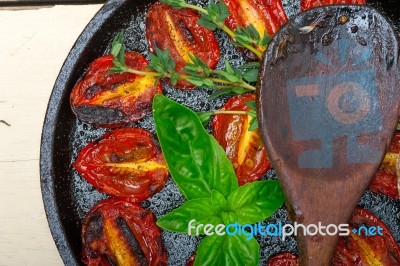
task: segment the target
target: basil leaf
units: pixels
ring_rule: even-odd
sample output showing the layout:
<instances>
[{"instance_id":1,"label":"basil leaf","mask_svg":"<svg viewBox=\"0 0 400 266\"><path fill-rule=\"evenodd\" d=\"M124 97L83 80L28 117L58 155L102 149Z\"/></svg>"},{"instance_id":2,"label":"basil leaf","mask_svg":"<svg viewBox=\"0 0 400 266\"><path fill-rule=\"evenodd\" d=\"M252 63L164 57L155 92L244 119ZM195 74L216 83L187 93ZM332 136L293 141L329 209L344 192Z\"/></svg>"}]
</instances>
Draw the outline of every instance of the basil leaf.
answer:
<instances>
[{"instance_id":1,"label":"basil leaf","mask_svg":"<svg viewBox=\"0 0 400 266\"><path fill-rule=\"evenodd\" d=\"M219 191L225 198L238 187L238 182L234 172L233 166L227 157L224 150L212 136L207 133L197 115L191 110L173 101L162 95L159 94L154 97L153 104L153 112L156 130L163 153L172 177L182 193L188 199L205 198L209 198L213 189Z\"/></svg>"},{"instance_id":2,"label":"basil leaf","mask_svg":"<svg viewBox=\"0 0 400 266\"><path fill-rule=\"evenodd\" d=\"M219 212L227 210L227 205L228 207L227 201L223 195L219 192L215 190L213 190L211 194L211 201L214 211Z\"/></svg>"},{"instance_id":3,"label":"basil leaf","mask_svg":"<svg viewBox=\"0 0 400 266\"><path fill-rule=\"evenodd\" d=\"M190 235L194 235L198 233L193 229L200 224L211 224L215 225L223 223L222 219L213 208L212 202L210 198L203 199L199 199L189 200L179 207L161 218L157 220L157 225L161 227L170 231L176 232L189 233L189 223L191 224L191 228ZM199 227L198 234L204 234L204 227ZM191 222L194 218L195 221Z\"/></svg>"},{"instance_id":4,"label":"basil leaf","mask_svg":"<svg viewBox=\"0 0 400 266\"><path fill-rule=\"evenodd\" d=\"M284 202L284 195L279 183L277 180L269 180L265 181L258 181L250 183L240 187L236 190L227 198L228 208L236 213L238 217L237 221L241 224L252 224L265 219L273 214Z\"/></svg>"},{"instance_id":5,"label":"basil leaf","mask_svg":"<svg viewBox=\"0 0 400 266\"><path fill-rule=\"evenodd\" d=\"M209 266L234 265L245 265L247 266L258 265L259 261L259 250L260 248L258 242L253 238L246 240L246 236L242 235L241 236L235 235L231 236L227 235L222 236L216 235L206 237L200 242L194 264L196 266L205 265Z\"/></svg>"},{"instance_id":6,"label":"basil leaf","mask_svg":"<svg viewBox=\"0 0 400 266\"><path fill-rule=\"evenodd\" d=\"M198 112L196 113L200 120L203 125L206 125L209 121L211 119L212 113L213 112Z\"/></svg>"},{"instance_id":7,"label":"basil leaf","mask_svg":"<svg viewBox=\"0 0 400 266\"><path fill-rule=\"evenodd\" d=\"M230 211L222 211L220 214L225 225L236 223L238 219L236 212Z\"/></svg>"}]
</instances>

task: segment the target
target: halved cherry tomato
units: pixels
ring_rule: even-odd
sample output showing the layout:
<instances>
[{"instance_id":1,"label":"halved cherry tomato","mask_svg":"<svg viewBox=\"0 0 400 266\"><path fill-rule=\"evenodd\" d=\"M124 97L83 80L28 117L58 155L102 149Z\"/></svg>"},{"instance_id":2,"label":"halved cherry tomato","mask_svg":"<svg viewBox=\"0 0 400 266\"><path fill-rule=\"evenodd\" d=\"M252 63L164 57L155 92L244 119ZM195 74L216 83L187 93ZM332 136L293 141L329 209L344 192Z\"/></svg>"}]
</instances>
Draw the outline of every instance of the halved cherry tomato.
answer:
<instances>
[{"instance_id":1,"label":"halved cherry tomato","mask_svg":"<svg viewBox=\"0 0 400 266\"><path fill-rule=\"evenodd\" d=\"M146 210L137 204L115 199L107 199L99 202L90 210L83 220L82 231L83 260L86 265L94 266L97 265L125 265L129 266L144 265L154 266L167 265L167 256L162 242L160 229L157 227L155 218L150 210Z\"/></svg>"},{"instance_id":2,"label":"halved cherry tomato","mask_svg":"<svg viewBox=\"0 0 400 266\"><path fill-rule=\"evenodd\" d=\"M301 0L300 3L301 7L301 11L304 11L314 7L330 5L352 4L357 5L365 5L367 1L363 0Z\"/></svg>"},{"instance_id":3,"label":"halved cherry tomato","mask_svg":"<svg viewBox=\"0 0 400 266\"><path fill-rule=\"evenodd\" d=\"M193 254L188 260L186 263L186 266L194 266L194 263L196 258L196 254Z\"/></svg>"},{"instance_id":4,"label":"halved cherry tomato","mask_svg":"<svg viewBox=\"0 0 400 266\"><path fill-rule=\"evenodd\" d=\"M197 24L199 17L198 13L189 9L175 9L169 5L158 2L150 6L146 19L146 36L148 43L150 52L155 53L156 48L163 50L169 49L171 58L176 62L176 70L178 72L184 68L186 62L192 62L188 54L196 55L206 63L211 69L215 68L220 57L220 50L216 39L212 31ZM180 80L176 86L177 88L186 89L194 88L194 85L186 81Z\"/></svg>"},{"instance_id":5,"label":"halved cherry tomato","mask_svg":"<svg viewBox=\"0 0 400 266\"><path fill-rule=\"evenodd\" d=\"M298 261L298 257L288 252L284 252L286 253L282 253L275 255L269 259L268 264L268 266L297 266L299 265Z\"/></svg>"},{"instance_id":6,"label":"halved cherry tomato","mask_svg":"<svg viewBox=\"0 0 400 266\"><path fill-rule=\"evenodd\" d=\"M380 167L376 173L369 186L369 188L372 192L383 194L396 199L400 199L400 179L397 173L397 169L399 161L400 147L400 132L396 132L386 153L383 161Z\"/></svg>"},{"instance_id":7,"label":"halved cherry tomato","mask_svg":"<svg viewBox=\"0 0 400 266\"><path fill-rule=\"evenodd\" d=\"M260 35L261 39L267 34L271 38L288 20L282 5L281 0L224 0L230 12L230 16L226 19L225 23L231 30L235 31L238 26L246 27L252 24ZM257 59L257 57L249 51L245 50L245 55L251 59ZM258 47L256 48L262 52L267 48L265 47Z\"/></svg>"},{"instance_id":8,"label":"halved cherry tomato","mask_svg":"<svg viewBox=\"0 0 400 266\"><path fill-rule=\"evenodd\" d=\"M353 213L350 223L350 230L356 229L356 233L351 232L349 236L341 236L334 256L332 265L335 266L361 265L366 266L395 266L400 265L400 247L385 224L381 221L372 213L358 206ZM271 258L268 265L271 266L298 266L298 261L297 256L289 253L282 253ZM376 228L375 232L371 231L370 235L365 235L365 229L358 229L363 226L368 229L372 227ZM378 235L380 231L383 235Z\"/></svg>"},{"instance_id":9,"label":"halved cherry tomato","mask_svg":"<svg viewBox=\"0 0 400 266\"><path fill-rule=\"evenodd\" d=\"M135 128L122 128L106 133L100 140L88 144L80 153L73 166L78 172L82 176L91 184L100 191L116 197L123 198L133 202L139 202L145 200L161 190L164 186L168 178L169 174L164 158L158 145L147 130Z\"/></svg>"},{"instance_id":10,"label":"halved cherry tomato","mask_svg":"<svg viewBox=\"0 0 400 266\"><path fill-rule=\"evenodd\" d=\"M155 78L148 76L141 76L129 73L115 74L108 74L109 70L113 67L113 55L106 55L95 60L90 64L87 72L81 80L74 87L70 97L72 109L79 119L85 122L92 123L98 126L112 127L116 127L130 122L134 122L142 118L151 111L151 105L154 95L162 92L161 82L155 85ZM146 67L149 63L144 57L135 52L125 52L126 65L137 70L146 71Z\"/></svg>"},{"instance_id":11,"label":"halved cherry tomato","mask_svg":"<svg viewBox=\"0 0 400 266\"><path fill-rule=\"evenodd\" d=\"M260 135L259 130L249 131L249 127L251 118L249 115L237 115L217 114L212 121L213 134L216 139L225 150L228 157L232 162L240 185L242 185L259 179L264 175L271 165L269 160L263 143ZM247 101L255 101L255 95L253 94L235 96L228 100L221 110L227 110L250 111L250 109L246 104Z\"/></svg>"},{"instance_id":12,"label":"halved cherry tomato","mask_svg":"<svg viewBox=\"0 0 400 266\"><path fill-rule=\"evenodd\" d=\"M377 235L374 236L365 234L365 230L360 230L361 234L350 233L350 235L341 237L337 248L336 254L333 260L333 265L336 266L359 265L376 265L393 266L400 265L400 248L389 230L383 222L378 219L374 214L364 209L357 207L354 212L350 224L350 230L354 229L358 230L362 226L369 228L373 226L382 228L381 232L383 236L379 235L379 229L375 230Z\"/></svg>"}]
</instances>

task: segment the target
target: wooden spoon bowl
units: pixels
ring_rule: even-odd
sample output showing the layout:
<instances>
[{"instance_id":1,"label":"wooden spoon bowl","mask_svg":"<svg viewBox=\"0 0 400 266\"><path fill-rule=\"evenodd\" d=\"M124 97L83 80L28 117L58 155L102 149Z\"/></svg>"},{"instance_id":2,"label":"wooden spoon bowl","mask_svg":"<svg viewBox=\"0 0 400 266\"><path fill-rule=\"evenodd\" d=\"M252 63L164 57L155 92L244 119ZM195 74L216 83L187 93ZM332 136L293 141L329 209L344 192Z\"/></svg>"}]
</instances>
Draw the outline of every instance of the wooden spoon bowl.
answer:
<instances>
[{"instance_id":1,"label":"wooden spoon bowl","mask_svg":"<svg viewBox=\"0 0 400 266\"><path fill-rule=\"evenodd\" d=\"M287 199L290 218L294 222L309 226L309 234L305 236L301 228L297 232L301 265L330 265L340 232L329 235L325 229L314 235L316 225L324 226L346 224L360 198L380 164L386 148L389 144L398 119L400 95L399 90L398 41L395 33L389 22L373 8L365 6L328 6L310 10L300 14L284 26L274 37L265 54L259 79L257 97L260 129L274 168L277 172ZM330 226L329 233L335 232L334 227Z\"/></svg>"}]
</instances>

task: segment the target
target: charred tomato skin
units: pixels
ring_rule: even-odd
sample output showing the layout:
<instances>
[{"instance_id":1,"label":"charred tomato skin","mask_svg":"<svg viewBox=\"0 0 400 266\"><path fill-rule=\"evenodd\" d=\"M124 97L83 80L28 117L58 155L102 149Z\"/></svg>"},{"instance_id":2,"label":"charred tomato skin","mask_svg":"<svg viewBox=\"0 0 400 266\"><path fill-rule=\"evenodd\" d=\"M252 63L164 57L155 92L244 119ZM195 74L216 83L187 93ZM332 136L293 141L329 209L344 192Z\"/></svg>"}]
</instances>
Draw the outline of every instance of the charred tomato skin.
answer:
<instances>
[{"instance_id":1,"label":"charred tomato skin","mask_svg":"<svg viewBox=\"0 0 400 266\"><path fill-rule=\"evenodd\" d=\"M228 8L230 13L229 17L225 20L225 24L234 32L238 26L246 27L252 24L256 29L261 36L264 36L264 31L271 38L288 20L288 19L282 5L281 0L271 0L267 1L263 0L224 0L224 1ZM247 50L241 49L249 59L256 60L257 58L254 54ZM266 49L258 46L257 49L262 52Z\"/></svg>"},{"instance_id":2,"label":"charred tomato skin","mask_svg":"<svg viewBox=\"0 0 400 266\"><path fill-rule=\"evenodd\" d=\"M155 217L151 211L143 209L140 205L117 199L107 199L99 202L88 212L83 221L82 230L82 259L85 264L90 266L99 265L145 265L154 266L167 265L167 256L162 242L161 231L157 226Z\"/></svg>"},{"instance_id":3,"label":"charred tomato skin","mask_svg":"<svg viewBox=\"0 0 400 266\"><path fill-rule=\"evenodd\" d=\"M259 130L252 131L248 131L249 123L251 118L247 115L237 115L217 114L212 121L212 125L213 135L219 143L224 149L228 157L232 162L240 185L255 181L259 179L270 169L271 165L265 148ZM255 100L255 94L248 94L244 95L240 95L230 98L221 109L222 110L250 111L250 108L246 104L246 102Z\"/></svg>"},{"instance_id":4,"label":"charred tomato skin","mask_svg":"<svg viewBox=\"0 0 400 266\"><path fill-rule=\"evenodd\" d=\"M400 132L396 131L387 150L385 157L380 167L373 178L368 188L373 192L385 195L395 199L400 199L400 187L399 189L400 182L397 171L398 159L400 151Z\"/></svg>"},{"instance_id":5,"label":"charred tomato skin","mask_svg":"<svg viewBox=\"0 0 400 266\"><path fill-rule=\"evenodd\" d=\"M300 1L301 11L309 10L308 9L321 6L332 5L352 4L355 5L365 5L367 1L363 0L302 0Z\"/></svg>"},{"instance_id":6,"label":"charred tomato skin","mask_svg":"<svg viewBox=\"0 0 400 266\"><path fill-rule=\"evenodd\" d=\"M107 132L100 140L88 144L79 154L73 165L80 175L102 193L106 193L119 198L123 198L132 202L140 202L147 199L158 192L164 187L169 175L167 167L159 145L153 138L150 132L143 129L135 128L123 128Z\"/></svg>"},{"instance_id":7,"label":"charred tomato skin","mask_svg":"<svg viewBox=\"0 0 400 266\"><path fill-rule=\"evenodd\" d=\"M170 56L176 63L176 71L180 72L185 66L185 62L191 62L188 54L196 55L201 59L213 70L216 66L220 57L220 50L216 39L212 31L196 23L200 18L197 12L189 9L176 9L164 3L157 2L150 7L146 17L146 36L150 52L155 54L156 48L163 50L169 49ZM182 89L191 89L196 87L187 81L182 80L177 83L175 87Z\"/></svg>"},{"instance_id":8,"label":"charred tomato skin","mask_svg":"<svg viewBox=\"0 0 400 266\"><path fill-rule=\"evenodd\" d=\"M354 263L359 263L356 265L380 265L391 266L400 265L400 248L390 232L389 228L378 218L373 214L367 210L357 206L350 222L350 230L359 228L362 226L369 228L373 226L382 228L383 237L379 235L371 236L367 236L362 232L360 236L351 232L349 236L342 236L339 241L332 265L337 266L354 265Z\"/></svg>"},{"instance_id":9,"label":"charred tomato skin","mask_svg":"<svg viewBox=\"0 0 400 266\"><path fill-rule=\"evenodd\" d=\"M105 55L93 61L89 66L87 71L83 77L74 87L70 96L70 101L72 109L77 116L81 121L93 124L97 126L113 128L132 122L135 122L151 112L151 105L154 95L162 92L162 87L160 81L155 85L155 77L143 76L130 73L122 73L108 74L113 65L113 55ZM125 52L125 61L126 65L133 69L146 71L146 67L149 63L143 56L135 52Z\"/></svg>"}]
</instances>

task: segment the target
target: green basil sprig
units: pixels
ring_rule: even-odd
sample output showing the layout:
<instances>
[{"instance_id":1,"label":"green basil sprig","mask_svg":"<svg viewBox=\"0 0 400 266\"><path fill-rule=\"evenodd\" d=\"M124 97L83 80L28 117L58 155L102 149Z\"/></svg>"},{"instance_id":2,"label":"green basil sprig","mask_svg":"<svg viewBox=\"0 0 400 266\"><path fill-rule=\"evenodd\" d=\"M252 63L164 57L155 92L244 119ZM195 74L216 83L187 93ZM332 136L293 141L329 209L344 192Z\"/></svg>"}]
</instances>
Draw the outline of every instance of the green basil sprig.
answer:
<instances>
[{"instance_id":1,"label":"green basil sprig","mask_svg":"<svg viewBox=\"0 0 400 266\"><path fill-rule=\"evenodd\" d=\"M226 197L234 190L238 187L238 182L232 165L226 156L224 150L213 137L206 132L202 124L195 113L189 109L161 95L157 95L153 101L153 112L157 134L164 155L170 172L172 177L184 196L189 200L194 199L210 197L213 189L217 190Z\"/></svg>"},{"instance_id":2,"label":"green basil sprig","mask_svg":"<svg viewBox=\"0 0 400 266\"><path fill-rule=\"evenodd\" d=\"M215 226L219 224L227 225L233 223L250 224L262 221L274 213L284 203L284 196L278 181L257 181L239 187L232 165L222 148L212 136L206 132L198 116L191 110L173 101L162 95L156 95L153 102L153 112L158 138L172 177L182 194L189 200L182 205L157 221L158 226L171 231L194 234L204 234L204 226L196 232L188 232L188 225L191 220L197 220L191 225L206 224L211 224ZM197 251L195 265L258 265L259 259L259 243L253 238L249 239L242 235L226 235L220 236L215 234L203 238Z\"/></svg>"},{"instance_id":3,"label":"green basil sprig","mask_svg":"<svg viewBox=\"0 0 400 266\"><path fill-rule=\"evenodd\" d=\"M229 266L244 265L248 266L255 265L259 265L260 253L260 247L257 241L253 238L249 240L246 240L246 236L242 235L241 236L235 235L231 236L225 235L223 236L213 235L203 238L198 247L194 265L196 266L201 265Z\"/></svg>"}]
</instances>

